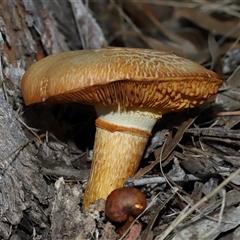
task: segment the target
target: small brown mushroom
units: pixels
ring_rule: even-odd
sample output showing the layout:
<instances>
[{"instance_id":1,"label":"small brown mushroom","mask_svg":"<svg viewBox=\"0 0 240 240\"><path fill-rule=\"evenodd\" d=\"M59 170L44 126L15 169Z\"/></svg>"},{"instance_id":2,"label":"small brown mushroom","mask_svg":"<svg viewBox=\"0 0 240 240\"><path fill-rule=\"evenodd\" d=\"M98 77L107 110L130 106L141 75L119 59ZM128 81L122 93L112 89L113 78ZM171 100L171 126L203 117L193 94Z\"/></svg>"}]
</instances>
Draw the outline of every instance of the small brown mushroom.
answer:
<instances>
[{"instance_id":1,"label":"small brown mushroom","mask_svg":"<svg viewBox=\"0 0 240 240\"><path fill-rule=\"evenodd\" d=\"M114 190L110 193L106 200L105 209L105 214L110 221L121 223L126 221L129 217L136 217L142 213L145 210L147 203L146 199L143 193L136 188L132 187L123 187Z\"/></svg>"},{"instance_id":2,"label":"small brown mushroom","mask_svg":"<svg viewBox=\"0 0 240 240\"><path fill-rule=\"evenodd\" d=\"M24 100L27 105L39 102L54 103L65 103L76 102L94 105L98 116L96 123L96 132L91 171L84 197L84 205L87 210L90 203L100 198L106 199L111 191L122 186L125 180L134 175L137 169L152 129L158 119L165 113L172 111L176 111L200 105L212 95L217 93L218 88L222 81L218 75L191 61L180 57L172 53L145 49L121 48L106 47L98 50L84 50L59 53L45 58L32 65L23 76L21 87Z\"/></svg>"},{"instance_id":3,"label":"small brown mushroom","mask_svg":"<svg viewBox=\"0 0 240 240\"><path fill-rule=\"evenodd\" d=\"M108 219L114 223L115 223L116 227L117 227L116 231L121 237L128 229L133 223L133 222L136 218L138 216L145 210L147 205L147 201L144 195L141 191L136 188L132 187L124 187L113 190L106 199L105 210L105 214ZM141 223L139 222L136 224L139 225L141 230Z\"/></svg>"}]
</instances>

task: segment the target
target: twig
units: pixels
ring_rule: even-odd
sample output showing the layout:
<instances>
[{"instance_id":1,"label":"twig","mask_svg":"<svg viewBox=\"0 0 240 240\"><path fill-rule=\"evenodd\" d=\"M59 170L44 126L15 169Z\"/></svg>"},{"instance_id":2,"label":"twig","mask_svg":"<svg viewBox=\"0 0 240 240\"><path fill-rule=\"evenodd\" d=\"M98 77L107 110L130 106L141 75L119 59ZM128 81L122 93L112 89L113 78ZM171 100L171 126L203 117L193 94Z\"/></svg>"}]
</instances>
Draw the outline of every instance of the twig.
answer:
<instances>
[{"instance_id":1,"label":"twig","mask_svg":"<svg viewBox=\"0 0 240 240\"><path fill-rule=\"evenodd\" d=\"M40 137L37 133L32 130L32 128L31 128L23 121L18 117L16 119L25 127L37 138L42 145L43 145L43 143Z\"/></svg>"},{"instance_id":2,"label":"twig","mask_svg":"<svg viewBox=\"0 0 240 240\"><path fill-rule=\"evenodd\" d=\"M14 154L16 154L14 153L18 154L20 150L21 150L26 146L32 141L36 139L34 136L32 139L27 141L15 149L6 157L2 159L0 159L0 163L3 162L8 159Z\"/></svg>"},{"instance_id":3,"label":"twig","mask_svg":"<svg viewBox=\"0 0 240 240\"><path fill-rule=\"evenodd\" d=\"M222 191L222 202L220 211L219 215L219 219L218 223L220 224L222 222L223 214L226 202L226 191L224 188Z\"/></svg>"},{"instance_id":4,"label":"twig","mask_svg":"<svg viewBox=\"0 0 240 240\"><path fill-rule=\"evenodd\" d=\"M191 128L186 130L186 133L192 134L194 136L208 136L224 138L229 138L240 139L240 131L231 129L215 128Z\"/></svg>"},{"instance_id":5,"label":"twig","mask_svg":"<svg viewBox=\"0 0 240 240\"><path fill-rule=\"evenodd\" d=\"M220 116L240 116L240 111L227 111L223 112L219 112L215 114L215 115L219 117Z\"/></svg>"},{"instance_id":6,"label":"twig","mask_svg":"<svg viewBox=\"0 0 240 240\"><path fill-rule=\"evenodd\" d=\"M134 186L140 186L150 184L161 184L166 182L166 179L163 177L151 177L153 178L149 178L133 179L131 178L126 180L126 181L124 184L125 187ZM169 177L172 181L177 182L182 182L197 181L202 180L202 179L191 174L183 174L183 175L175 177L171 177L167 176L168 179Z\"/></svg>"}]
</instances>

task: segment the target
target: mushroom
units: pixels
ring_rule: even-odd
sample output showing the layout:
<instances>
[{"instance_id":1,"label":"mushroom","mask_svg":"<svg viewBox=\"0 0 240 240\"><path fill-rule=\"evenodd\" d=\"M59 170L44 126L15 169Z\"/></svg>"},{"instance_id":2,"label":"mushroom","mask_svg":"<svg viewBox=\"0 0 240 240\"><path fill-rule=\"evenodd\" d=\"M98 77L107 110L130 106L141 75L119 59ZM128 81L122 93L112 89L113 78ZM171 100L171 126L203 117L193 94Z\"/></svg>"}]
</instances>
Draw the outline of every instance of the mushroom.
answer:
<instances>
[{"instance_id":1,"label":"mushroom","mask_svg":"<svg viewBox=\"0 0 240 240\"><path fill-rule=\"evenodd\" d=\"M117 222L121 222L119 223L125 222L128 218L132 217L134 218L141 214L145 209L147 205L147 201L144 195L141 191L136 188L132 187L121 187L123 188L118 188L112 191L108 196L106 200L105 209L105 214L110 221Z\"/></svg>"},{"instance_id":2,"label":"mushroom","mask_svg":"<svg viewBox=\"0 0 240 240\"><path fill-rule=\"evenodd\" d=\"M132 187L121 187L123 188L118 188L112 191L108 196L106 200L105 209L105 214L108 220L112 221L117 227L117 231L116 231L121 237L131 225L136 218L137 217L146 209L147 203L146 197L144 195L141 191L136 188Z\"/></svg>"},{"instance_id":3,"label":"mushroom","mask_svg":"<svg viewBox=\"0 0 240 240\"><path fill-rule=\"evenodd\" d=\"M53 103L70 103L75 102L94 105L97 113L96 126L96 131L91 170L84 196L84 208L89 209L89 204L101 198L106 199L112 190L122 187L125 180L134 175L138 167L153 127L158 119L165 113L194 107L201 104L212 95L217 93L218 88L222 81L218 75L196 63L178 56L173 53L147 49L142 49L111 47L104 47L97 50L83 50L59 53L45 58L35 63L25 72L21 84L22 94L26 105L40 102Z\"/></svg>"}]
</instances>

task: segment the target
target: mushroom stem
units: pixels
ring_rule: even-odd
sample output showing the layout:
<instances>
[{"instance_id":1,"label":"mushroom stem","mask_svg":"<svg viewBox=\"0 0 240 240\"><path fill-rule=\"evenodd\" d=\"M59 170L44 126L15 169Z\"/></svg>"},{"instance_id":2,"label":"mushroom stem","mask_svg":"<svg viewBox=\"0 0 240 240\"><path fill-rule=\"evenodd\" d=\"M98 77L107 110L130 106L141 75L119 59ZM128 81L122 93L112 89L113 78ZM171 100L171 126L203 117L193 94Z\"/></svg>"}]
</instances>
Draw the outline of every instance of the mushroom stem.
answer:
<instances>
[{"instance_id":1,"label":"mushroom stem","mask_svg":"<svg viewBox=\"0 0 240 240\"><path fill-rule=\"evenodd\" d=\"M122 187L126 179L132 177L135 173L138 167L153 127L160 115L145 111L137 111L137 112L125 110L121 113L117 110L103 115L97 114L101 116L95 121L97 126L93 153L93 157L90 175L84 196L84 205L85 209L89 208L90 203L95 201L101 198L106 199L107 197L114 189ZM118 123L114 122L116 118Z\"/></svg>"}]
</instances>

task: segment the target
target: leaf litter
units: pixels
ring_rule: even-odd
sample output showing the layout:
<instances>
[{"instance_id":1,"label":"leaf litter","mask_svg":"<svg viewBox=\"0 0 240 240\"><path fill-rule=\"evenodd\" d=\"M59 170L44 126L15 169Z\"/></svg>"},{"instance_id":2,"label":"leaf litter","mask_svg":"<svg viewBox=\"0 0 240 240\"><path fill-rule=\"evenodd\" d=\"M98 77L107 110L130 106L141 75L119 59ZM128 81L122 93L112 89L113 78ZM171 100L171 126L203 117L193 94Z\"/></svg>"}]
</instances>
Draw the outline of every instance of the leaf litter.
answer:
<instances>
[{"instance_id":1,"label":"leaf litter","mask_svg":"<svg viewBox=\"0 0 240 240\"><path fill-rule=\"evenodd\" d=\"M89 2L89 9L101 28L106 38L106 42L102 34L98 40L92 42L93 46L102 42L112 45L131 47L141 47L172 51L182 56L192 59L208 68L212 69L225 79L225 81L214 102L209 102L198 108L187 110L182 113L173 113L165 115L161 122L157 123L153 131L153 137L149 144L142 164L132 180L133 186L135 180L143 180L140 189L147 196L149 207L139 219L142 223L142 233L137 224L124 239L220 239L224 237L231 239L239 239L240 231L240 210L239 206L240 198L240 173L239 168L240 124L240 87L239 66L240 60L239 30L240 6L238 1L223 1L219 0L199 1L192 0L186 1L117 1L111 0L103 3ZM39 152L34 154L38 156L40 166L47 182L54 187L55 197L50 206L53 206L43 213L48 215L51 232L53 239L65 235L72 239L118 239L113 225L106 220L104 214L104 201L99 201L92 205L88 212L83 212L80 208L90 161L87 153L92 145L90 137L94 132L94 126L90 124L94 114L86 108L82 107L85 113L75 111L69 116L69 112L76 107L69 106L65 107L49 107L49 122L54 117L66 128L52 131L53 136L47 140L41 137L43 144L38 140L34 143L37 147ZM76 128L70 131L68 127L77 124L74 120L77 114L81 114L84 127L77 135ZM99 34L99 29L91 16L91 22L85 23L92 33ZM67 176L71 169L83 171L82 178L76 180L75 174ZM86 35L88 31L78 21L78 30L85 29L82 33ZM34 124L30 127L42 127L40 132L49 131L41 125ZM65 178L59 178L63 172L62 168L67 169ZM73 229L81 227L82 233L71 232ZM75 157L78 161L77 165L71 164ZM82 137L83 141L76 140L79 133ZM81 36L85 41L91 37ZM71 218L71 224L66 224L69 218ZM45 160L50 163L44 165ZM64 219L60 223L57 219Z\"/></svg>"}]
</instances>

